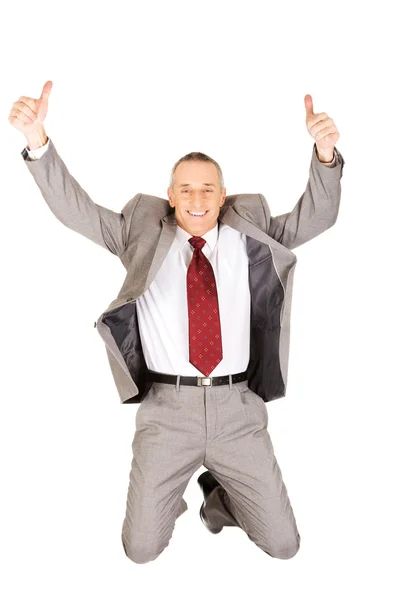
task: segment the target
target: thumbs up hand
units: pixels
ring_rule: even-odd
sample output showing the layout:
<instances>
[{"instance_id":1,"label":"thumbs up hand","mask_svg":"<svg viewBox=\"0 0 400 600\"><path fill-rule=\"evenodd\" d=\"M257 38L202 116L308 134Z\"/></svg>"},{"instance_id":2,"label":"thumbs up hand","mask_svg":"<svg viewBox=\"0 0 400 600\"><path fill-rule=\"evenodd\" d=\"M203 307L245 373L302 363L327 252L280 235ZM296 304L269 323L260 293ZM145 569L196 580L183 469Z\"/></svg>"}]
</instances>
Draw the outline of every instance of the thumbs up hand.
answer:
<instances>
[{"instance_id":1,"label":"thumbs up hand","mask_svg":"<svg viewBox=\"0 0 400 600\"><path fill-rule=\"evenodd\" d=\"M14 102L10 112L9 119L10 124L22 132L27 136L33 134L39 130L42 126L48 111L48 101L53 83L49 80L44 85L42 89L41 95L38 99L26 96L22 96L15 102Z\"/></svg>"},{"instance_id":2,"label":"thumbs up hand","mask_svg":"<svg viewBox=\"0 0 400 600\"><path fill-rule=\"evenodd\" d=\"M317 149L318 158L323 162L330 162L333 158L334 155L333 150L335 145L338 140L340 135L332 118L331 118L325 113L314 113L313 108L313 103L311 95L307 94L304 98L306 113L306 125L309 132L315 141Z\"/></svg>"}]
</instances>

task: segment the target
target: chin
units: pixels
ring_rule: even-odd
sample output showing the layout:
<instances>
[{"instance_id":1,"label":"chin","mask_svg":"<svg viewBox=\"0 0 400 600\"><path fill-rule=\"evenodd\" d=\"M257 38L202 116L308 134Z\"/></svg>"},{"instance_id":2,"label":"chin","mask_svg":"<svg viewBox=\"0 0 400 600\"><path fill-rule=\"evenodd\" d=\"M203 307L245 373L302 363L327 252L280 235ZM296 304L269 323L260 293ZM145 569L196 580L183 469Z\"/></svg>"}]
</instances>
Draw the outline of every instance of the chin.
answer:
<instances>
[{"instance_id":1,"label":"chin","mask_svg":"<svg viewBox=\"0 0 400 600\"><path fill-rule=\"evenodd\" d=\"M201 236L217 224L217 219L214 215L210 215L211 211L207 211L207 214L205 219L201 217L191 217L186 210L180 217L178 223L183 229L189 233L194 236Z\"/></svg>"}]
</instances>

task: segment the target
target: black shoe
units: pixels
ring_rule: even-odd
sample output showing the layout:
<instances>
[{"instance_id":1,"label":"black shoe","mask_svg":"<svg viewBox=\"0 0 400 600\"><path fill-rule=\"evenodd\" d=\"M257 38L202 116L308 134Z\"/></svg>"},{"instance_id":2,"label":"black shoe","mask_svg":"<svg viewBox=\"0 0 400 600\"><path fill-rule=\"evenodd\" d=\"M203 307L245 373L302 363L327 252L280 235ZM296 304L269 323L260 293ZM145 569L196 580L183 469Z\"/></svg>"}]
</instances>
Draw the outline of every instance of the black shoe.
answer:
<instances>
[{"instance_id":1,"label":"black shoe","mask_svg":"<svg viewBox=\"0 0 400 600\"><path fill-rule=\"evenodd\" d=\"M214 488L220 484L208 470L200 475L197 481L202 490L205 500ZM200 508L199 512L201 520L210 532L215 534L220 532L222 529L222 527L213 527L207 519L204 512L204 501Z\"/></svg>"},{"instance_id":2,"label":"black shoe","mask_svg":"<svg viewBox=\"0 0 400 600\"><path fill-rule=\"evenodd\" d=\"M198 478L198 483L202 490L205 500L213 489L220 484L211 473L211 472L207 470L201 474Z\"/></svg>"},{"instance_id":3,"label":"black shoe","mask_svg":"<svg viewBox=\"0 0 400 600\"><path fill-rule=\"evenodd\" d=\"M215 534L220 532L222 529L222 527L218 528L212 527L208 520L207 519L204 513L204 502L203 502L200 508L200 512L199 512L201 520L206 527L210 532Z\"/></svg>"}]
</instances>

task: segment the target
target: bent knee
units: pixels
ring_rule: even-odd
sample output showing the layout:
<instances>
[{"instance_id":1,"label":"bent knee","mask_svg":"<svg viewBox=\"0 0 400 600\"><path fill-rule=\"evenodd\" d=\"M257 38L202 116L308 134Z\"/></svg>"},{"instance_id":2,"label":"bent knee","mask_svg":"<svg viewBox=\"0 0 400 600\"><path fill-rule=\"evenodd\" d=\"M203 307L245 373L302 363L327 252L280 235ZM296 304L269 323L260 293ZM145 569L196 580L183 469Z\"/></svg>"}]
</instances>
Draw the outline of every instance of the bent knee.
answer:
<instances>
[{"instance_id":1,"label":"bent knee","mask_svg":"<svg viewBox=\"0 0 400 600\"><path fill-rule=\"evenodd\" d=\"M299 550L300 546L300 542L301 538L298 533L296 538L292 540L281 541L279 544L275 544L272 548L270 546L269 550L263 550L267 553L274 558L285 560L292 558L296 555Z\"/></svg>"},{"instance_id":2,"label":"bent knee","mask_svg":"<svg viewBox=\"0 0 400 600\"><path fill-rule=\"evenodd\" d=\"M157 547L154 545L131 545L122 540L123 547L126 555L130 560L138 564L142 564L150 562L156 559L161 553L165 547Z\"/></svg>"}]
</instances>

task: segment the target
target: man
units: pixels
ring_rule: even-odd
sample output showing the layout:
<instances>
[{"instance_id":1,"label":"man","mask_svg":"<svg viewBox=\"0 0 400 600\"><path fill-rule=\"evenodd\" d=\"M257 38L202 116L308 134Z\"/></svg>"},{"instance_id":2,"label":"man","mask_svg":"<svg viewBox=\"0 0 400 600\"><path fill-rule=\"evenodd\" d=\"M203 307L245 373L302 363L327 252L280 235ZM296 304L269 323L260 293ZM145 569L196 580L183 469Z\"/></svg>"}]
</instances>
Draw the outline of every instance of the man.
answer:
<instances>
[{"instance_id":1,"label":"man","mask_svg":"<svg viewBox=\"0 0 400 600\"><path fill-rule=\"evenodd\" d=\"M323 232L335 223L339 208L344 160L335 145L340 135L333 121L324 113L314 113L311 96L305 96L306 126L315 141L306 189L291 213L272 217L262 194L240 194L227 197L221 170L217 162L202 153L188 153L173 166L167 200L138 193L117 213L94 203L70 173L41 125L47 113L51 82L45 84L40 99L22 97L12 106L10 123L25 134L28 144L21 153L48 206L62 223L120 257L128 273L119 294L94 324L106 345L108 358L122 403L140 403L136 418L132 465L122 535L123 548L132 562L143 563L156 559L169 543L176 519L188 508L182 496L192 475L203 465L208 469L197 479L205 497L199 513L204 525L215 534L225 526L239 526L258 547L275 558L291 559L299 549L300 535L267 428L268 418L265 403L286 395L291 297L296 257L291 250Z\"/></svg>"}]
</instances>

